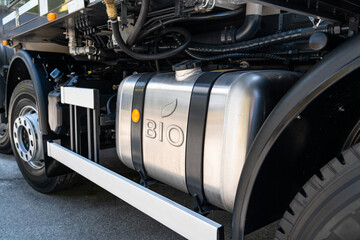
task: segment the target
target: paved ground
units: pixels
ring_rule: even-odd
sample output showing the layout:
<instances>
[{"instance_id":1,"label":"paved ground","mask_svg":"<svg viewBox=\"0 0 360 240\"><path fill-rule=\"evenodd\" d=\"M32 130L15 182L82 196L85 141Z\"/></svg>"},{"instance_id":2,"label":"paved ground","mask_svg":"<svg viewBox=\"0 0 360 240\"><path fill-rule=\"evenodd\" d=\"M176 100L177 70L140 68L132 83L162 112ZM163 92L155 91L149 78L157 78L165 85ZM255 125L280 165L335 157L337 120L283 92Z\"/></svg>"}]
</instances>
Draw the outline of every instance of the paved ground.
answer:
<instances>
[{"instance_id":1,"label":"paved ground","mask_svg":"<svg viewBox=\"0 0 360 240\"><path fill-rule=\"evenodd\" d=\"M37 192L27 185L20 172L12 155L0 155L0 239L32 239L149 239L183 239L183 238L149 217L85 179L80 179L79 183L70 189L50 195L45 195ZM114 150L101 151L102 162L110 168L133 180L138 181L137 174L123 166L116 157ZM161 184L155 184L152 189L179 203L191 208L192 203L188 195ZM231 214L221 211L212 212L209 217L225 226L226 239L230 239L231 229ZM273 224L247 236L247 240L264 239L272 239L276 224Z\"/></svg>"}]
</instances>

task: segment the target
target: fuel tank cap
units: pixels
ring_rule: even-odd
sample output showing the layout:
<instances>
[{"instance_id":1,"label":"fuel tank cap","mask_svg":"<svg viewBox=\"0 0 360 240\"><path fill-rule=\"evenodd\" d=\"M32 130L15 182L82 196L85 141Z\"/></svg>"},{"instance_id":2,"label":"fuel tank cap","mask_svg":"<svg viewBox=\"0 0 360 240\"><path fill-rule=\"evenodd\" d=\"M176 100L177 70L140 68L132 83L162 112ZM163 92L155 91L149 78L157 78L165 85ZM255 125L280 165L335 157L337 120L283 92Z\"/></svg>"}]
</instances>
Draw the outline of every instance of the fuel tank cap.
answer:
<instances>
[{"instance_id":1,"label":"fuel tank cap","mask_svg":"<svg viewBox=\"0 0 360 240\"><path fill-rule=\"evenodd\" d=\"M177 81L185 81L191 77L192 76L202 73L201 66L201 61L197 60L186 60L184 61L183 61L174 65L173 66L173 71L175 71L175 77Z\"/></svg>"},{"instance_id":2,"label":"fuel tank cap","mask_svg":"<svg viewBox=\"0 0 360 240\"><path fill-rule=\"evenodd\" d=\"M187 60L183 61L172 66L173 71L177 71L193 69L202 67L201 66L201 61L199 60Z\"/></svg>"}]
</instances>

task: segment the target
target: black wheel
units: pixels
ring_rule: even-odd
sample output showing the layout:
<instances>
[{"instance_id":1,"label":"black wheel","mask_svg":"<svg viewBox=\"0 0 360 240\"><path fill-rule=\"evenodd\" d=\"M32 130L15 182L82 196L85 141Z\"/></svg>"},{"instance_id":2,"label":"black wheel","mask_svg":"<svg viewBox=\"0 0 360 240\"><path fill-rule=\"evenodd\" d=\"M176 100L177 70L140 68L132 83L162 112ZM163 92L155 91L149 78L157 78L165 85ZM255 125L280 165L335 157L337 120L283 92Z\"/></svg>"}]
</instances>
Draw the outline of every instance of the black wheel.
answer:
<instances>
[{"instance_id":1,"label":"black wheel","mask_svg":"<svg viewBox=\"0 0 360 240\"><path fill-rule=\"evenodd\" d=\"M9 134L8 128L8 124L2 123L0 123L0 153L9 154L11 151L11 146Z\"/></svg>"},{"instance_id":2,"label":"black wheel","mask_svg":"<svg viewBox=\"0 0 360 240\"><path fill-rule=\"evenodd\" d=\"M26 80L19 83L14 90L10 100L9 119L9 130L12 148L15 157L20 170L23 176L30 185L36 190L43 193L49 193L72 185L76 179L76 174L74 173L58 177L48 178L45 172L45 167L42 138L39 127L35 93L31 80Z\"/></svg>"},{"instance_id":3,"label":"black wheel","mask_svg":"<svg viewBox=\"0 0 360 240\"><path fill-rule=\"evenodd\" d=\"M351 240L360 239L360 143L347 150L324 166L318 174L312 177L303 187L302 191L297 194L291 203L288 211L286 211L280 223L280 227L276 233L275 238L280 240L287 239L304 239L308 240L313 239L346 240Z\"/></svg>"}]
</instances>

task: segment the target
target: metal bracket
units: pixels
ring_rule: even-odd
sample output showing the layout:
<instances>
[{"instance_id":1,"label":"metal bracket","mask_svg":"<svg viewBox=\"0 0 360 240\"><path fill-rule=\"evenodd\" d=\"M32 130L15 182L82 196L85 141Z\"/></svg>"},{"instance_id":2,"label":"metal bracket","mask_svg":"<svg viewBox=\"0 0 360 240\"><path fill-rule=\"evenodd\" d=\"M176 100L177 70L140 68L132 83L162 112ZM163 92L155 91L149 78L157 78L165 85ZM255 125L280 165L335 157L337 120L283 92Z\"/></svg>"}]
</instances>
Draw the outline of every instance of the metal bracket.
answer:
<instances>
[{"instance_id":1,"label":"metal bracket","mask_svg":"<svg viewBox=\"0 0 360 240\"><path fill-rule=\"evenodd\" d=\"M99 152L100 148L99 137L100 134L99 123L100 108L99 103L99 91L96 89L83 88L71 87L61 87L61 103L65 104L69 104L70 128L70 140L71 150L77 153L81 153L80 118L78 112L78 107L86 108L87 114L87 122L88 156L89 159L97 163L99 162Z\"/></svg>"}]
</instances>

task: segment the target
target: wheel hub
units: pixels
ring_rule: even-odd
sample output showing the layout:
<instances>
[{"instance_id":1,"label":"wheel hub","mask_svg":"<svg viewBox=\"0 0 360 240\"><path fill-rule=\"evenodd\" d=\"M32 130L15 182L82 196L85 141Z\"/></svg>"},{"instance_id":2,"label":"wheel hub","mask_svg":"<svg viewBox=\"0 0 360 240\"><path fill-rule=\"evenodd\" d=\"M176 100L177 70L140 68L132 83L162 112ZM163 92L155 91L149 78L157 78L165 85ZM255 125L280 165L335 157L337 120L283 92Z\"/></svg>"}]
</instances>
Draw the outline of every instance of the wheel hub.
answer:
<instances>
[{"instance_id":1,"label":"wheel hub","mask_svg":"<svg viewBox=\"0 0 360 240\"><path fill-rule=\"evenodd\" d=\"M44 167L44 162L41 155L43 151L41 141L41 136L38 121L38 115L35 109L34 111L27 111L24 115L20 115L14 122L13 127L13 137L16 150L18 154L21 159L29 164L32 168L36 169L40 169Z\"/></svg>"}]
</instances>

